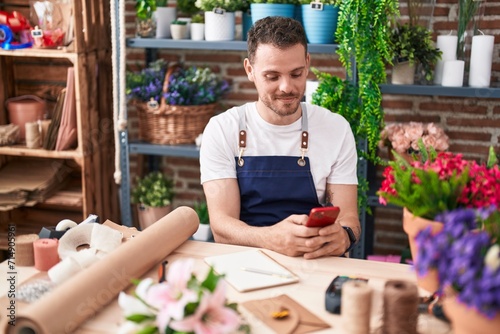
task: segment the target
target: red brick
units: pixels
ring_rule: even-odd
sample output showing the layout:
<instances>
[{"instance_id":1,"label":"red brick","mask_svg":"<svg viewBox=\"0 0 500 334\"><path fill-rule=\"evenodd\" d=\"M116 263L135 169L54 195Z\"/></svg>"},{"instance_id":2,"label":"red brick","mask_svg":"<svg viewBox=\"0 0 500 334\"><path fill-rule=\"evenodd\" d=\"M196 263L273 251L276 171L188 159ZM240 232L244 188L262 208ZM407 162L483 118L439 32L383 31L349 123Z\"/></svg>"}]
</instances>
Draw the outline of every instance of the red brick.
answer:
<instances>
[{"instance_id":1,"label":"red brick","mask_svg":"<svg viewBox=\"0 0 500 334\"><path fill-rule=\"evenodd\" d=\"M464 131L454 131L446 130L446 133L451 140L461 140L480 141L489 142L492 138L491 134L474 132Z\"/></svg>"},{"instance_id":2,"label":"red brick","mask_svg":"<svg viewBox=\"0 0 500 334\"><path fill-rule=\"evenodd\" d=\"M500 128L500 119L494 119L480 118L482 119L475 118L471 119L467 118L459 118L451 117L453 118L448 118L446 122L450 126L465 126L469 127L490 128Z\"/></svg>"},{"instance_id":3,"label":"red brick","mask_svg":"<svg viewBox=\"0 0 500 334\"><path fill-rule=\"evenodd\" d=\"M232 63L237 62L242 62L243 60L241 55L234 54L227 52L229 53L210 53L204 54L206 53L187 54L186 56L186 62L200 62L207 63L212 62L220 64Z\"/></svg>"},{"instance_id":4,"label":"red brick","mask_svg":"<svg viewBox=\"0 0 500 334\"><path fill-rule=\"evenodd\" d=\"M390 115L386 114L385 117L385 121L386 123L393 122L420 122L429 123L431 122L436 123L440 123L441 121L439 116L414 115L408 114L394 115Z\"/></svg>"},{"instance_id":5,"label":"red brick","mask_svg":"<svg viewBox=\"0 0 500 334\"><path fill-rule=\"evenodd\" d=\"M385 109L389 109L389 108L393 109L397 109L410 110L413 108L413 102L404 100L391 100L383 99L382 103L382 107Z\"/></svg>"}]
</instances>

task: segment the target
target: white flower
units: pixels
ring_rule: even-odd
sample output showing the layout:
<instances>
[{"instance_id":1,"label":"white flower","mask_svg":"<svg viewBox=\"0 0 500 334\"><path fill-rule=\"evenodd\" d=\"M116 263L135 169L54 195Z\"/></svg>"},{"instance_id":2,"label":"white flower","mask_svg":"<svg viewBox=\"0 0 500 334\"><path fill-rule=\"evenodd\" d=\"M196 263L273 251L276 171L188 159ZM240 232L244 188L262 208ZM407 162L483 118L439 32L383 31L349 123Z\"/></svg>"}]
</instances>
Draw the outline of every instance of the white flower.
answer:
<instances>
[{"instance_id":1,"label":"white flower","mask_svg":"<svg viewBox=\"0 0 500 334\"><path fill-rule=\"evenodd\" d=\"M484 259L485 265L491 269L493 271L497 270L500 266L500 245L496 244L489 249Z\"/></svg>"}]
</instances>

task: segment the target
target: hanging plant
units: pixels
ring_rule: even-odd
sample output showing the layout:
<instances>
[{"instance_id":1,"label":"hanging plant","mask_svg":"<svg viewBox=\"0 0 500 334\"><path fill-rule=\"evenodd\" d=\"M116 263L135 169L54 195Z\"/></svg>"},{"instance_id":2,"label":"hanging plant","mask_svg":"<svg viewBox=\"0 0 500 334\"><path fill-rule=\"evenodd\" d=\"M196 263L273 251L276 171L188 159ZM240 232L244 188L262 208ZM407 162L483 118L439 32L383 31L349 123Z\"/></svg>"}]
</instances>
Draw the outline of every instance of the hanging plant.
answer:
<instances>
[{"instance_id":1,"label":"hanging plant","mask_svg":"<svg viewBox=\"0 0 500 334\"><path fill-rule=\"evenodd\" d=\"M390 47L390 23L392 18L399 15L398 4L397 0L376 1L372 0L341 0L336 33L336 39L339 45L337 52L339 59L346 70L347 78L343 79L313 69L319 80L319 87L313 95L313 103L320 105L345 117L349 122L358 143L359 155L375 163L379 163L380 159L377 155L377 147L384 124L384 114L381 106L382 94L378 85L386 82L385 64L392 60L392 51ZM358 188L360 205L366 204L366 193L368 186L366 179L361 176Z\"/></svg>"}]
</instances>

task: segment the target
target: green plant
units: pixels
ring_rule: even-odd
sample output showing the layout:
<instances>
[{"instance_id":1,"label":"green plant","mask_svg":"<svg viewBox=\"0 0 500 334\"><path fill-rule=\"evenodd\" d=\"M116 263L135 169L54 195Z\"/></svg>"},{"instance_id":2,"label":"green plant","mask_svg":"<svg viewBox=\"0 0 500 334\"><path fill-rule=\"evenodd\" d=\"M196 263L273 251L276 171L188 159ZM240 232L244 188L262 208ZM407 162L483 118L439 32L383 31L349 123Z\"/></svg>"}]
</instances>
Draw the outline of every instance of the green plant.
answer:
<instances>
[{"instance_id":1,"label":"green plant","mask_svg":"<svg viewBox=\"0 0 500 334\"><path fill-rule=\"evenodd\" d=\"M432 39L431 32L426 28L417 25L413 26L407 23L405 25L397 24L391 32L390 46L393 51L393 62L397 62L408 61L412 64L419 63L422 67L423 74L426 80L432 80L433 72L433 65L440 59L442 52L435 47Z\"/></svg>"},{"instance_id":2,"label":"green plant","mask_svg":"<svg viewBox=\"0 0 500 334\"><path fill-rule=\"evenodd\" d=\"M206 202L196 202L193 208L198 215L200 222L200 224L209 224L209 216L207 204Z\"/></svg>"},{"instance_id":3,"label":"green plant","mask_svg":"<svg viewBox=\"0 0 500 334\"><path fill-rule=\"evenodd\" d=\"M321 3L329 5L338 5L340 4L342 0L321 0ZM299 0L300 2L300 4L311 4L309 3L314 2L317 0Z\"/></svg>"},{"instance_id":4,"label":"green plant","mask_svg":"<svg viewBox=\"0 0 500 334\"><path fill-rule=\"evenodd\" d=\"M156 6L159 7L167 7L168 3L168 0L156 0Z\"/></svg>"},{"instance_id":5,"label":"green plant","mask_svg":"<svg viewBox=\"0 0 500 334\"><path fill-rule=\"evenodd\" d=\"M166 71L167 63L164 59L161 58L150 63L147 68L143 69L140 72L126 71L126 93L128 98L133 99L137 99L141 101L146 102L152 98L157 101L160 101Z\"/></svg>"},{"instance_id":6,"label":"green plant","mask_svg":"<svg viewBox=\"0 0 500 334\"><path fill-rule=\"evenodd\" d=\"M199 9L195 4L196 0L177 0L177 9L178 9L180 13L184 14L190 17L199 11Z\"/></svg>"},{"instance_id":7,"label":"green plant","mask_svg":"<svg viewBox=\"0 0 500 334\"><path fill-rule=\"evenodd\" d=\"M138 180L137 185L132 191L131 197L132 203L139 204L143 204L152 207L163 207L171 204L175 194L173 189L174 185L172 180L168 178L160 172L151 172L143 178Z\"/></svg>"},{"instance_id":8,"label":"green plant","mask_svg":"<svg viewBox=\"0 0 500 334\"><path fill-rule=\"evenodd\" d=\"M195 14L192 17L191 23L204 23L204 15L203 15L199 13Z\"/></svg>"},{"instance_id":9,"label":"green plant","mask_svg":"<svg viewBox=\"0 0 500 334\"><path fill-rule=\"evenodd\" d=\"M156 10L157 4L156 0L136 0L135 8L136 10L136 17L140 19L145 20L150 19L152 16L154 11Z\"/></svg>"},{"instance_id":10,"label":"green plant","mask_svg":"<svg viewBox=\"0 0 500 334\"><path fill-rule=\"evenodd\" d=\"M241 1L227 0L196 0L195 4L197 8L198 8L203 11L212 11L217 8L223 9L228 12L234 12L241 9Z\"/></svg>"},{"instance_id":11,"label":"green plant","mask_svg":"<svg viewBox=\"0 0 500 334\"><path fill-rule=\"evenodd\" d=\"M388 43L390 38L388 27L392 17L398 14L398 0L376 1L354 0L341 0L336 35L338 43L337 54L347 73L348 78L344 79L312 69L319 81L319 87L313 95L313 102L345 117L350 124L356 138L359 156L367 159L376 164L381 162L377 154L377 149L384 123L384 114L381 106L382 96L379 85L386 82L385 64L393 57ZM360 208L366 207L368 183L364 175L359 175L358 195L358 203ZM355 60L356 67L352 66ZM358 70L355 74L353 69Z\"/></svg>"},{"instance_id":12,"label":"green plant","mask_svg":"<svg viewBox=\"0 0 500 334\"><path fill-rule=\"evenodd\" d=\"M175 20L171 22L171 24L176 25L187 25L187 21L177 20Z\"/></svg>"}]
</instances>

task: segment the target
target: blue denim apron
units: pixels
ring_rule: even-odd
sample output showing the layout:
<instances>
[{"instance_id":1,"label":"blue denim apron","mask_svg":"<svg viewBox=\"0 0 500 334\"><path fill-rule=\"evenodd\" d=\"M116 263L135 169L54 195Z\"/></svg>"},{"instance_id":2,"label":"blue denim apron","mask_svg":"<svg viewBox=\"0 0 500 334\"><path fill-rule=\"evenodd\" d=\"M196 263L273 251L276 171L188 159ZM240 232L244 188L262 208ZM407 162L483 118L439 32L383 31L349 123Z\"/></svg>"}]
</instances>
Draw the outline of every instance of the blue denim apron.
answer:
<instances>
[{"instance_id":1,"label":"blue denim apron","mask_svg":"<svg viewBox=\"0 0 500 334\"><path fill-rule=\"evenodd\" d=\"M320 206L311 172L309 158L304 156L308 146L308 136L307 111L304 103L302 103L302 117L301 148L302 156L293 157L289 156L243 156L246 145L246 131L245 108L240 108L239 155L236 159L236 169L241 201L240 219L251 226L269 226L281 221L292 214L308 214L311 208Z\"/></svg>"}]
</instances>

